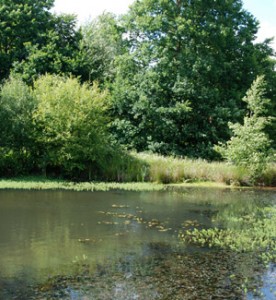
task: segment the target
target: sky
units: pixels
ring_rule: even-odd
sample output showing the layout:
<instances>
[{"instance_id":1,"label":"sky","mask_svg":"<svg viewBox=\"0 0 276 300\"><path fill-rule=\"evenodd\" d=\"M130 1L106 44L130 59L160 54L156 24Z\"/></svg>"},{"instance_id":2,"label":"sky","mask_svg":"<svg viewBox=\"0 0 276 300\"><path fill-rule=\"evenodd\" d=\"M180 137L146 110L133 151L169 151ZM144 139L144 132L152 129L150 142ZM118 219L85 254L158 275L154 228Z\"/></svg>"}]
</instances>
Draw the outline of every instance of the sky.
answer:
<instances>
[{"instance_id":1,"label":"sky","mask_svg":"<svg viewBox=\"0 0 276 300\"><path fill-rule=\"evenodd\" d=\"M129 5L135 1L133 0L55 0L55 6L53 10L58 13L68 13L77 15L79 24L82 24L89 20L94 18L104 12L112 12L118 15L127 12ZM244 6L245 9L253 14L260 23L260 29L259 29L257 41L262 41L266 38L275 36L275 40L272 45L276 51L276 0L243 0Z\"/></svg>"}]
</instances>

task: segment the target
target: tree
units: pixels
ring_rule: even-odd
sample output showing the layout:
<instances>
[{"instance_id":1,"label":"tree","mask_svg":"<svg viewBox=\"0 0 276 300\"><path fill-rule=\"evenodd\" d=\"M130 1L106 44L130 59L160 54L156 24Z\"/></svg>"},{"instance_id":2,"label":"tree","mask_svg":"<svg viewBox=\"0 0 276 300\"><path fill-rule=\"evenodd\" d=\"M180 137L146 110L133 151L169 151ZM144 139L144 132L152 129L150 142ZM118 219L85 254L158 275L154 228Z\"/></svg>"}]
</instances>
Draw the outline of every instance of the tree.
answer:
<instances>
[{"instance_id":1,"label":"tree","mask_svg":"<svg viewBox=\"0 0 276 300\"><path fill-rule=\"evenodd\" d=\"M103 14L84 25L81 31L83 36L81 42L82 63L85 73L81 75L83 80L95 81L96 80L101 84L105 84L113 81L115 74L115 58L124 51L124 45L122 37L122 30L119 25L119 20L112 13L103 13Z\"/></svg>"},{"instance_id":2,"label":"tree","mask_svg":"<svg viewBox=\"0 0 276 300\"><path fill-rule=\"evenodd\" d=\"M10 77L2 86L0 92L0 154L0 161L1 175L8 175L25 172L27 168L32 169L32 163L30 159L30 155L33 145L33 131L32 114L36 104L33 97L32 97L30 88L18 77Z\"/></svg>"},{"instance_id":3,"label":"tree","mask_svg":"<svg viewBox=\"0 0 276 300\"><path fill-rule=\"evenodd\" d=\"M87 178L91 179L92 174L97 172L101 164L106 158L112 145L107 130L108 121L105 112L107 109L107 92L101 92L96 84L91 87L87 84L81 85L76 78L70 78L54 75L45 75L35 81L34 86L33 94L38 103L37 108L33 116L36 129L36 155L39 165L45 172L49 169L58 168L63 173L72 175L75 172L86 172Z\"/></svg>"},{"instance_id":4,"label":"tree","mask_svg":"<svg viewBox=\"0 0 276 300\"><path fill-rule=\"evenodd\" d=\"M46 31L40 33L44 43L36 43L28 42L24 43L26 55L24 60L20 61L14 62L13 67L13 72L21 74L23 79L30 84L38 77L47 73L54 74L72 74L77 76L81 70L80 70L78 61L80 54L79 44L81 39L81 34L79 30L76 30L76 20L75 16L63 14L61 15L52 15L49 21L51 24L50 28Z\"/></svg>"},{"instance_id":5,"label":"tree","mask_svg":"<svg viewBox=\"0 0 276 300\"><path fill-rule=\"evenodd\" d=\"M273 53L268 41L258 45L253 43L258 29L258 23L252 15L244 10L240 0L217 1L213 0L172 1L166 0L143 0L134 2L124 20L125 34L128 38L129 52L117 59L117 74L112 92L113 96L114 132L120 141L139 150L150 150L166 153L172 153L197 157L214 158L213 145L220 140L227 140L229 136L227 122L241 120L243 105L239 101L257 74L272 67L267 58Z\"/></svg>"},{"instance_id":6,"label":"tree","mask_svg":"<svg viewBox=\"0 0 276 300\"><path fill-rule=\"evenodd\" d=\"M229 128L233 131L233 135L227 143L216 147L216 149L227 161L239 166L243 166L249 170L249 174L252 180L255 180L260 177L266 168L271 155L271 142L268 136L265 132L265 127L270 123L270 118L264 116L266 112L266 108L270 101L265 97L266 93L265 82L263 76L259 76L253 83L243 99L247 104L248 113L244 118L243 124L237 123L229 123Z\"/></svg>"},{"instance_id":7,"label":"tree","mask_svg":"<svg viewBox=\"0 0 276 300\"><path fill-rule=\"evenodd\" d=\"M35 0L37 1L29 0L0 0L0 67L0 80L8 77L11 67L15 61L22 61L26 56L26 50L24 44L29 41L33 44L40 44L44 42L41 32L45 32L50 25L49 19L51 15L50 8L53 6L54 0Z\"/></svg>"}]
</instances>

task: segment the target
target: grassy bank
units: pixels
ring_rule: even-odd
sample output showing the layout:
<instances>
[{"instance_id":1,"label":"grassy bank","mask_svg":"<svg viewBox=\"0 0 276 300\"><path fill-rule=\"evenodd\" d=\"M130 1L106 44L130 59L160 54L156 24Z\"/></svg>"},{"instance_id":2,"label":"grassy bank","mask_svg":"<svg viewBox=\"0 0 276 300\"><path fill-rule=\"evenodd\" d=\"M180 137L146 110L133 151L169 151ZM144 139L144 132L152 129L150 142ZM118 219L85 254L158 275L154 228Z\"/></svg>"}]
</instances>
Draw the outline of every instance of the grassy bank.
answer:
<instances>
[{"instance_id":1,"label":"grassy bank","mask_svg":"<svg viewBox=\"0 0 276 300\"><path fill-rule=\"evenodd\" d=\"M205 187L226 188L231 186L222 183L203 181L176 183L166 184L155 182L87 182L82 182L78 183L64 180L60 180L52 179L41 177L18 177L20 178L6 179L0 179L0 190L7 189L11 190L15 189L22 190L59 190L82 191L114 191L118 190L125 191L159 191L185 187Z\"/></svg>"},{"instance_id":2,"label":"grassy bank","mask_svg":"<svg viewBox=\"0 0 276 300\"><path fill-rule=\"evenodd\" d=\"M84 191L132 190L141 191L163 190L169 187L194 186L217 187L253 186L246 169L221 162L209 162L202 160L183 159L142 153L132 153L129 159L119 163L116 167L111 165L109 174L99 182L74 182L63 180L51 179L43 177L25 177L13 179L4 179L0 180L0 189L56 189ZM257 186L276 186L276 164L270 164L265 173L260 176L257 182Z\"/></svg>"},{"instance_id":3,"label":"grassy bank","mask_svg":"<svg viewBox=\"0 0 276 300\"><path fill-rule=\"evenodd\" d=\"M136 182L130 183L104 182L87 182L77 183L68 181L58 180L52 180L39 177L39 178L26 177L24 178L8 179L4 179L0 180L0 189L12 189L35 190L60 190L83 191L109 191L114 190L137 191L156 191L165 190L165 184L151 183Z\"/></svg>"}]
</instances>

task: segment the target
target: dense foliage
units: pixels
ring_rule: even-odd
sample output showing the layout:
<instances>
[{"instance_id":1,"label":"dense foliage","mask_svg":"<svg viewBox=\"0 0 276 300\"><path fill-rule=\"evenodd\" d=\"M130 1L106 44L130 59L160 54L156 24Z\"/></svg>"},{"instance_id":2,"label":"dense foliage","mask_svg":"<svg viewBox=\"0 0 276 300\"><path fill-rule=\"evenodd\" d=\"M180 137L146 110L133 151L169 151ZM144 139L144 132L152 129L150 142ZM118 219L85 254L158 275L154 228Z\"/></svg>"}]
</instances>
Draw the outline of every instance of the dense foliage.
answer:
<instances>
[{"instance_id":1,"label":"dense foliage","mask_svg":"<svg viewBox=\"0 0 276 300\"><path fill-rule=\"evenodd\" d=\"M109 138L107 132L107 119L104 113L107 108L107 96L106 92L101 92L95 84L91 88L86 84L82 85L75 79L47 75L37 80L34 85L33 95L37 102L37 107L33 115L33 119L36 127L35 138L37 145L37 154L39 162L43 169L46 170L48 166L61 168L62 167L64 171L71 172L76 169L79 170L88 170L89 174L89 179L91 179L92 168L96 168L105 157L109 146Z\"/></svg>"},{"instance_id":2,"label":"dense foliage","mask_svg":"<svg viewBox=\"0 0 276 300\"><path fill-rule=\"evenodd\" d=\"M1 135L0 144L0 171L2 175L12 175L19 174L28 169L32 169L30 154L30 150L33 146L33 134L32 113L35 107L35 103L28 86L19 78L12 77L3 84L0 91L0 119L1 117L0 128Z\"/></svg>"},{"instance_id":3,"label":"dense foliage","mask_svg":"<svg viewBox=\"0 0 276 300\"><path fill-rule=\"evenodd\" d=\"M25 43L37 44L41 44L45 43L43 36L43 34L48 31L50 26L49 19L51 18L50 9L53 6L54 0L39 0L35 1L29 0L19 0L15 1L5 0L0 0L0 33L1 31L0 40L0 62L1 66L0 71L0 79L7 77L14 62L24 60L26 57L26 52Z\"/></svg>"},{"instance_id":4,"label":"dense foliage","mask_svg":"<svg viewBox=\"0 0 276 300\"><path fill-rule=\"evenodd\" d=\"M240 100L257 75L270 72L273 65L269 63L268 58L272 53L266 42L262 44L253 44L258 28L258 23L254 17L243 9L241 1L178 1L144 0L135 2L123 20L123 25L129 41L128 52L119 58L116 80L113 86L114 110L114 126L116 135L121 142L140 150L151 150L155 152L168 153L210 158L214 157L212 145L229 137L227 122L240 120L243 115L243 106Z\"/></svg>"},{"instance_id":5,"label":"dense foliage","mask_svg":"<svg viewBox=\"0 0 276 300\"><path fill-rule=\"evenodd\" d=\"M0 80L1 84L0 101L0 164L2 175L49 171L75 178L96 178L105 174L104 179L133 180L122 175L131 163L136 168L139 164L125 153L121 148L196 158L219 159L219 155L214 150L214 146L220 142L225 143L232 135L241 136L239 131L249 140L258 139L251 144L265 144L263 138L272 142L265 145L264 157L270 148L275 147L275 122L265 126L256 122L252 125L254 119L245 117L243 126L237 125L229 129L228 124L241 122L247 113L246 104L241 100L257 76L265 76L267 84L262 96L271 100L268 115L275 116L276 85L275 58L269 39L256 45L255 40L258 29L258 21L242 7L242 0L225 1L149 0L135 1L128 13L120 17L105 13L77 29L75 16L63 14L57 15L51 12L54 0L31 1L27 0L0 0ZM263 135L254 135L250 130L257 126ZM227 160L236 160L234 152L229 153Z\"/></svg>"}]
</instances>

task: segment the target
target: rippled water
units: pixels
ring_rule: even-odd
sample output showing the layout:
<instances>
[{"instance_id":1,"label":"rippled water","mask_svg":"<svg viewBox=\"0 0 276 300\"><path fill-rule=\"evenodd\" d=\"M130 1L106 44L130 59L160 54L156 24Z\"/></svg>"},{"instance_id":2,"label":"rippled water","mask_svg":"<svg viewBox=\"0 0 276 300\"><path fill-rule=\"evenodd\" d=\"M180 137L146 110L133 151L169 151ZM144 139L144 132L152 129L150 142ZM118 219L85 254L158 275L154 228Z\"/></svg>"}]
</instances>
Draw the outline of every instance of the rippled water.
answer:
<instances>
[{"instance_id":1,"label":"rippled water","mask_svg":"<svg viewBox=\"0 0 276 300\"><path fill-rule=\"evenodd\" d=\"M51 191L0 191L0 299L150 299L259 299L254 289L260 291L265 299L274 299L276 282L274 264L268 269L258 266L255 259L245 254L239 256L232 253L211 249L200 249L180 243L179 231L194 228L211 228L217 215L235 214L242 210L251 211L259 207L276 204L275 191L237 191L201 188L166 192L85 192ZM254 271L256 275L251 288L244 288L243 284L247 277L252 278ZM231 276L235 273L235 281Z\"/></svg>"}]
</instances>

